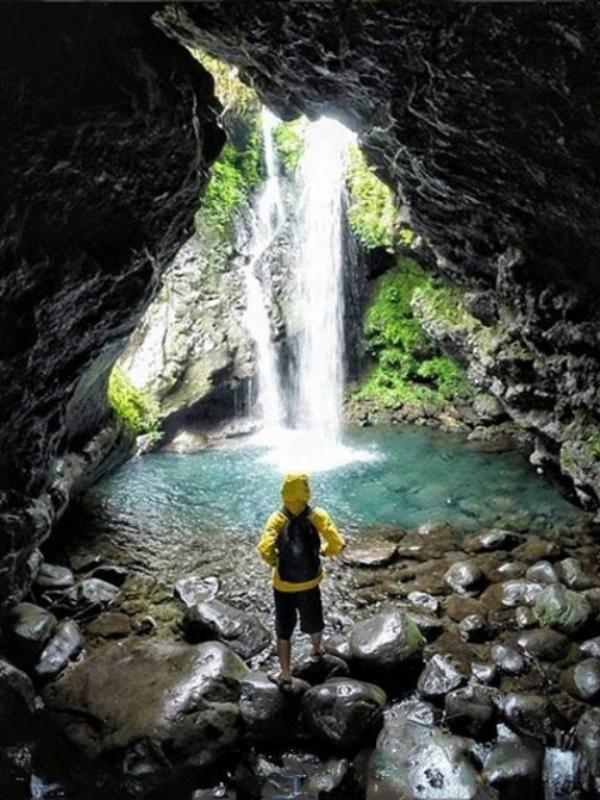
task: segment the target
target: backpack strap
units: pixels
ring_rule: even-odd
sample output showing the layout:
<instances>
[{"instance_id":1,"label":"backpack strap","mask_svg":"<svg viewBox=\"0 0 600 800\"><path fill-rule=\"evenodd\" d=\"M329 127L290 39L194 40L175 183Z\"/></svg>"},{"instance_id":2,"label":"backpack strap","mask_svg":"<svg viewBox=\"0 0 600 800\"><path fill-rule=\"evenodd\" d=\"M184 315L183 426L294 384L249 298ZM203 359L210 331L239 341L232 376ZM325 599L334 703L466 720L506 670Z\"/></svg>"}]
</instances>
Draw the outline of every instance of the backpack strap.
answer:
<instances>
[{"instance_id":1,"label":"backpack strap","mask_svg":"<svg viewBox=\"0 0 600 800\"><path fill-rule=\"evenodd\" d=\"M307 504L301 513L297 515L295 515L284 506L283 505L281 509L281 513L286 517L288 521L295 519L300 519L307 518L312 512L312 508Z\"/></svg>"}]
</instances>

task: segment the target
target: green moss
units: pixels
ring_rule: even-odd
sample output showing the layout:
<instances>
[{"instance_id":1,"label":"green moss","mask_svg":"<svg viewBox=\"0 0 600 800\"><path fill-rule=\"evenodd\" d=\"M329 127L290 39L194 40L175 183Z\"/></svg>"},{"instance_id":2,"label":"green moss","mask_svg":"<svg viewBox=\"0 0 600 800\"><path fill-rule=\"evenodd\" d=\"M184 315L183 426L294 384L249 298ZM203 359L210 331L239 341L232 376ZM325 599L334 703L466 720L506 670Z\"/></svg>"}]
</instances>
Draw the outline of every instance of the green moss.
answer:
<instances>
[{"instance_id":1,"label":"green moss","mask_svg":"<svg viewBox=\"0 0 600 800\"><path fill-rule=\"evenodd\" d=\"M158 428L158 409L151 399L133 386L124 372L120 367L114 367L111 373L108 386L108 400L111 407L124 423L127 429L134 435L156 432Z\"/></svg>"},{"instance_id":2,"label":"green moss","mask_svg":"<svg viewBox=\"0 0 600 800\"><path fill-rule=\"evenodd\" d=\"M200 49L189 49L192 54L213 77L215 93L224 107L224 112L232 112L239 116L253 117L260 112L260 102L256 93L253 89L242 82L238 77L238 69L212 56Z\"/></svg>"},{"instance_id":3,"label":"green moss","mask_svg":"<svg viewBox=\"0 0 600 800\"><path fill-rule=\"evenodd\" d=\"M446 327L451 329L461 328L470 331L482 326L478 320L467 312L462 301L462 293L458 288L439 283L430 282L419 287L414 294L413 303L422 310L423 314L429 319L441 323Z\"/></svg>"},{"instance_id":4,"label":"green moss","mask_svg":"<svg viewBox=\"0 0 600 800\"><path fill-rule=\"evenodd\" d=\"M600 459L600 431L594 431L587 440L585 447L588 453L591 457L596 459Z\"/></svg>"},{"instance_id":5,"label":"green moss","mask_svg":"<svg viewBox=\"0 0 600 800\"><path fill-rule=\"evenodd\" d=\"M305 144L304 137L304 133L306 126L306 122L305 118L301 118L288 122L281 122L276 125L273 130L273 138L275 147L285 170L288 175L294 176L303 153Z\"/></svg>"},{"instance_id":6,"label":"green moss","mask_svg":"<svg viewBox=\"0 0 600 800\"><path fill-rule=\"evenodd\" d=\"M350 149L347 175L350 194L350 203L348 211L348 217L351 229L363 245L370 248L378 246L391 246L394 238L394 227L397 216L392 192L377 176L367 163L365 158L358 146L354 145Z\"/></svg>"},{"instance_id":7,"label":"green moss","mask_svg":"<svg viewBox=\"0 0 600 800\"><path fill-rule=\"evenodd\" d=\"M373 399L385 406L427 403L439 405L458 396L468 396L472 391L463 369L454 361L436 351L412 310L412 300L418 290L431 288L433 280L412 259L400 258L397 267L379 279L365 316L364 325L366 347L373 360L373 367L365 382L357 393L358 397Z\"/></svg>"}]
</instances>

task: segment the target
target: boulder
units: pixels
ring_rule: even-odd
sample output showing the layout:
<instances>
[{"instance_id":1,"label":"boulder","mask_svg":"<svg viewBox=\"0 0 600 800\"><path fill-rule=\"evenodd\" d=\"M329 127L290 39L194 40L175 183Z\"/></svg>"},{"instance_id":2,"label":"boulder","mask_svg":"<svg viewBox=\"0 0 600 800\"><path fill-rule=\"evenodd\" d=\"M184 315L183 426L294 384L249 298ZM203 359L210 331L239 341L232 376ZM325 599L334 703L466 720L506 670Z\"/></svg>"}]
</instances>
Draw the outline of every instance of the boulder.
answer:
<instances>
[{"instance_id":1,"label":"boulder","mask_svg":"<svg viewBox=\"0 0 600 800\"><path fill-rule=\"evenodd\" d=\"M502 726L501 735L496 743L489 752L484 762L483 776L493 787L497 787L503 797L514 799L525 797L541 797L541 782L544 752L544 748L537 740L520 737Z\"/></svg>"},{"instance_id":2,"label":"boulder","mask_svg":"<svg viewBox=\"0 0 600 800\"><path fill-rule=\"evenodd\" d=\"M117 602L120 597L120 590L113 584L98 578L84 578L81 582L64 594L65 601L72 610L76 609L82 618L91 618Z\"/></svg>"},{"instance_id":3,"label":"boulder","mask_svg":"<svg viewBox=\"0 0 600 800\"><path fill-rule=\"evenodd\" d=\"M406 611L407 616L417 627L425 639L429 642L433 641L443 631L445 626L443 619L427 614L414 612L410 610Z\"/></svg>"},{"instance_id":4,"label":"boulder","mask_svg":"<svg viewBox=\"0 0 600 800\"><path fill-rule=\"evenodd\" d=\"M481 588L485 579L482 571L475 563L468 561L454 563L447 571L445 575L445 582L458 594L477 594Z\"/></svg>"},{"instance_id":5,"label":"boulder","mask_svg":"<svg viewBox=\"0 0 600 800\"><path fill-rule=\"evenodd\" d=\"M27 670L33 668L42 650L56 629L57 619L52 613L38 606L28 602L22 602L10 608L2 618L2 629L6 640L4 647L12 661L18 666Z\"/></svg>"},{"instance_id":6,"label":"boulder","mask_svg":"<svg viewBox=\"0 0 600 800\"><path fill-rule=\"evenodd\" d=\"M568 692L574 697L587 702L595 702L600 696L600 659L594 658L588 658L564 671L561 677L561 681Z\"/></svg>"},{"instance_id":7,"label":"boulder","mask_svg":"<svg viewBox=\"0 0 600 800\"><path fill-rule=\"evenodd\" d=\"M539 629L540 628L526 631L520 634L517 643L522 652L528 657L535 658L545 661L556 661L566 656L570 647L570 643L568 638L559 632L548 628Z\"/></svg>"},{"instance_id":8,"label":"boulder","mask_svg":"<svg viewBox=\"0 0 600 800\"><path fill-rule=\"evenodd\" d=\"M91 636L109 639L112 638L122 638L129 635L131 631L131 621L128 615L121 612L108 611L101 614L87 626L86 632Z\"/></svg>"},{"instance_id":9,"label":"boulder","mask_svg":"<svg viewBox=\"0 0 600 800\"><path fill-rule=\"evenodd\" d=\"M538 561L527 569L526 576L527 580L533 582L540 584L551 584L559 582L559 578L555 567L548 561Z\"/></svg>"},{"instance_id":10,"label":"boulder","mask_svg":"<svg viewBox=\"0 0 600 800\"><path fill-rule=\"evenodd\" d=\"M398 551L397 545L387 541L372 541L355 545L351 545L345 548L342 555L343 562L350 566L363 567L383 567L389 565L396 559Z\"/></svg>"},{"instance_id":11,"label":"boulder","mask_svg":"<svg viewBox=\"0 0 600 800\"><path fill-rule=\"evenodd\" d=\"M496 665L500 671L510 675L521 675L525 670L525 662L522 656L515 650L504 645L494 645L491 649L491 656L492 660Z\"/></svg>"},{"instance_id":12,"label":"boulder","mask_svg":"<svg viewBox=\"0 0 600 800\"><path fill-rule=\"evenodd\" d=\"M507 607L528 606L532 606L543 587L540 585L527 580L511 580L502 584L502 604Z\"/></svg>"},{"instance_id":13,"label":"boulder","mask_svg":"<svg viewBox=\"0 0 600 800\"><path fill-rule=\"evenodd\" d=\"M543 770L543 779L545 794L545 800L581 800L581 783L579 779L580 760L579 755L576 751L563 749L556 747L547 747L545 751Z\"/></svg>"},{"instance_id":14,"label":"boulder","mask_svg":"<svg viewBox=\"0 0 600 800\"><path fill-rule=\"evenodd\" d=\"M240 712L245 728L254 742L279 742L294 739L299 734L299 718L302 695L311 687L306 682L293 678L291 687L284 691L263 673L256 671L248 674L240 681Z\"/></svg>"},{"instance_id":15,"label":"boulder","mask_svg":"<svg viewBox=\"0 0 600 800\"><path fill-rule=\"evenodd\" d=\"M518 606L515 612L515 622L518 628L523 629L534 627L537 625L537 620L533 611L530 607L524 606Z\"/></svg>"},{"instance_id":16,"label":"boulder","mask_svg":"<svg viewBox=\"0 0 600 800\"><path fill-rule=\"evenodd\" d=\"M600 636L584 641L580 646L580 650L586 655L591 657L600 658Z\"/></svg>"},{"instance_id":17,"label":"boulder","mask_svg":"<svg viewBox=\"0 0 600 800\"><path fill-rule=\"evenodd\" d=\"M575 736L582 759L581 771L583 778L583 784L590 794L590 797L600 796L600 749L599 745L600 739L600 708L590 708L584 712L577 723L575 730Z\"/></svg>"},{"instance_id":18,"label":"boulder","mask_svg":"<svg viewBox=\"0 0 600 800\"><path fill-rule=\"evenodd\" d=\"M433 614L438 614L440 607L440 600L436 597L428 593L419 591L413 591L408 594L407 600L410 604L427 612Z\"/></svg>"},{"instance_id":19,"label":"boulder","mask_svg":"<svg viewBox=\"0 0 600 800\"><path fill-rule=\"evenodd\" d=\"M167 641L141 640L133 637L121 642L107 644L99 648L87 659L77 664L59 680L48 685L43 693L47 708L70 739L91 758L116 756L124 773L133 774L139 767L149 779L159 780L178 765L207 768L237 740L239 733L239 707L240 681L248 675L248 669L238 656L219 642L208 642L196 645Z\"/></svg>"},{"instance_id":20,"label":"boulder","mask_svg":"<svg viewBox=\"0 0 600 800\"><path fill-rule=\"evenodd\" d=\"M404 612L398 610L379 614L359 623L352 628L349 639L351 657L361 669L382 673L400 670L409 662L419 661L425 641L417 626Z\"/></svg>"},{"instance_id":21,"label":"boulder","mask_svg":"<svg viewBox=\"0 0 600 800\"><path fill-rule=\"evenodd\" d=\"M524 540L522 537L512 531L496 528L477 535L465 538L463 544L463 548L466 552L473 553L490 552L498 550L511 550Z\"/></svg>"},{"instance_id":22,"label":"boulder","mask_svg":"<svg viewBox=\"0 0 600 800\"><path fill-rule=\"evenodd\" d=\"M30 678L22 671L7 661L0 658L0 743L4 744L10 742L14 733L14 726L21 723L26 725L37 710L34 686Z\"/></svg>"},{"instance_id":23,"label":"boulder","mask_svg":"<svg viewBox=\"0 0 600 800\"><path fill-rule=\"evenodd\" d=\"M34 582L35 587L43 590L68 588L74 585L75 579L72 571L66 567L43 562L40 567Z\"/></svg>"},{"instance_id":24,"label":"boulder","mask_svg":"<svg viewBox=\"0 0 600 800\"><path fill-rule=\"evenodd\" d=\"M420 676L416 687L423 698L430 699L442 697L465 682L466 678L449 659L437 653L429 660Z\"/></svg>"},{"instance_id":25,"label":"boulder","mask_svg":"<svg viewBox=\"0 0 600 800\"><path fill-rule=\"evenodd\" d=\"M542 624L560 631L568 635L575 633L582 629L587 623L591 613L591 606L585 597L560 585L552 585L543 589L537 596L534 606L534 612L538 620Z\"/></svg>"},{"instance_id":26,"label":"boulder","mask_svg":"<svg viewBox=\"0 0 600 800\"><path fill-rule=\"evenodd\" d=\"M465 617L459 622L459 629L461 637L466 641L480 642L486 639L489 633L489 630L484 616L480 614L473 614Z\"/></svg>"},{"instance_id":27,"label":"boulder","mask_svg":"<svg viewBox=\"0 0 600 800\"><path fill-rule=\"evenodd\" d=\"M387 698L385 692L376 685L349 678L335 678L308 690L303 697L303 713L309 731L320 741L334 747L346 750L357 750L362 746L370 743L379 731L383 721L383 711Z\"/></svg>"},{"instance_id":28,"label":"boulder","mask_svg":"<svg viewBox=\"0 0 600 800\"><path fill-rule=\"evenodd\" d=\"M82 649L84 645L84 638L76 621L72 620L67 620L59 623L55 633L43 650L39 660L35 667L35 672L38 677L49 680L57 676Z\"/></svg>"},{"instance_id":29,"label":"boulder","mask_svg":"<svg viewBox=\"0 0 600 800\"><path fill-rule=\"evenodd\" d=\"M498 675L498 667L494 664L490 664L475 662L471 664L471 673L474 680L479 683L487 685L494 683Z\"/></svg>"},{"instance_id":30,"label":"boulder","mask_svg":"<svg viewBox=\"0 0 600 800\"><path fill-rule=\"evenodd\" d=\"M344 677L349 675L349 667L345 660L337 656L330 653L325 653L322 657L318 658L308 655L300 658L296 663L293 670L293 675L301 680L313 685L319 684L330 678L339 677Z\"/></svg>"},{"instance_id":31,"label":"boulder","mask_svg":"<svg viewBox=\"0 0 600 800\"><path fill-rule=\"evenodd\" d=\"M129 575L129 571L127 568L120 565L110 564L102 564L92 571L91 577L111 584L118 587L122 586Z\"/></svg>"},{"instance_id":32,"label":"boulder","mask_svg":"<svg viewBox=\"0 0 600 800\"><path fill-rule=\"evenodd\" d=\"M517 732L526 736L543 739L552 733L555 728L556 720L556 713L550 701L542 695L530 693L508 693L504 700L503 712L506 719L511 728Z\"/></svg>"},{"instance_id":33,"label":"boulder","mask_svg":"<svg viewBox=\"0 0 600 800\"><path fill-rule=\"evenodd\" d=\"M430 706L419 701L409 700L394 705L384 714L384 726L377 740L377 745L370 762L367 795L368 800L472 800L493 800L497 796L483 781L474 765L473 752L475 744L472 740L447 733L434 725L434 715Z\"/></svg>"},{"instance_id":34,"label":"boulder","mask_svg":"<svg viewBox=\"0 0 600 800\"><path fill-rule=\"evenodd\" d=\"M213 576L206 577L196 576L191 576L181 579L176 582L174 586L174 595L183 602L186 607L190 607L203 602L214 599L218 592L220 587L220 583L218 578Z\"/></svg>"},{"instance_id":35,"label":"boulder","mask_svg":"<svg viewBox=\"0 0 600 800\"><path fill-rule=\"evenodd\" d=\"M500 692L479 684L470 683L466 686L454 690L448 693L445 699L445 712L444 719L449 728L456 733L480 739L489 739L493 731L498 710Z\"/></svg>"},{"instance_id":36,"label":"boulder","mask_svg":"<svg viewBox=\"0 0 600 800\"><path fill-rule=\"evenodd\" d=\"M189 641L196 642L211 639L217 639L227 644L232 650L243 658L249 658L259 653L271 644L271 635L257 617L217 600L210 600L188 608L183 617L182 626L185 636Z\"/></svg>"}]
</instances>

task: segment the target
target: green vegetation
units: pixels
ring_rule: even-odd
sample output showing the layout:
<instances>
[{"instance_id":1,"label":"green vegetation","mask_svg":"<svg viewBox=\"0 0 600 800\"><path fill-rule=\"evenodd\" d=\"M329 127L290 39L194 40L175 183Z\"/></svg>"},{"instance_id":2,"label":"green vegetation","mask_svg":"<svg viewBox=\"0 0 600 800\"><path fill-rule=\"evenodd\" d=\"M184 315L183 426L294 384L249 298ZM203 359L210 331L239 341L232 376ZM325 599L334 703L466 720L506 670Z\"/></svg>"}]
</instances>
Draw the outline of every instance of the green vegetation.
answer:
<instances>
[{"instance_id":1,"label":"green vegetation","mask_svg":"<svg viewBox=\"0 0 600 800\"><path fill-rule=\"evenodd\" d=\"M461 292L458 288L436 282L430 281L419 286L413 295L413 302L422 312L424 317L440 324L449 329L461 329L469 332L482 327L480 322L465 310Z\"/></svg>"},{"instance_id":2,"label":"green vegetation","mask_svg":"<svg viewBox=\"0 0 600 800\"><path fill-rule=\"evenodd\" d=\"M304 139L304 133L306 126L306 120L304 117L288 122L281 122L276 125L273 130L273 140L282 164L288 175L294 176L303 153L305 144Z\"/></svg>"},{"instance_id":3,"label":"green vegetation","mask_svg":"<svg viewBox=\"0 0 600 800\"><path fill-rule=\"evenodd\" d=\"M586 448L588 452L591 457L596 459L600 459L600 431L596 430L591 434L586 443Z\"/></svg>"},{"instance_id":4,"label":"green vegetation","mask_svg":"<svg viewBox=\"0 0 600 800\"><path fill-rule=\"evenodd\" d=\"M230 111L241 117L252 117L260 112L260 102L254 90L245 84L237 77L238 69L218 59L199 49L190 49L192 54L214 78L214 91L224 108L224 112Z\"/></svg>"},{"instance_id":5,"label":"green vegetation","mask_svg":"<svg viewBox=\"0 0 600 800\"><path fill-rule=\"evenodd\" d=\"M109 378L108 391L109 404L114 411L133 435L158 432L158 408L144 393L134 387L123 370L118 367L114 367Z\"/></svg>"},{"instance_id":6,"label":"green vegetation","mask_svg":"<svg viewBox=\"0 0 600 800\"><path fill-rule=\"evenodd\" d=\"M470 395L472 391L463 369L450 358L439 354L426 335L411 306L416 292L437 290L433 281L413 259L400 258L396 267L379 279L365 317L364 328L367 349L374 361L374 365L366 381L357 393L358 397L373 399L385 406L425 403L440 404L447 400Z\"/></svg>"}]
</instances>

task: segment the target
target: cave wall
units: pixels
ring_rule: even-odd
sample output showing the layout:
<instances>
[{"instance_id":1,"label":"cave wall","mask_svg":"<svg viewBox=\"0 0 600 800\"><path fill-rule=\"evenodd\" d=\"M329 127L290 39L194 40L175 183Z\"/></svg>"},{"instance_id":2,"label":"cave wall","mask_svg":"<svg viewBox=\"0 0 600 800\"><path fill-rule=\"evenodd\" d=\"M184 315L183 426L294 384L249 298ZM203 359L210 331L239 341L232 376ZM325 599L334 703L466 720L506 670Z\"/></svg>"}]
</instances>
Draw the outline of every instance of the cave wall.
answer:
<instances>
[{"instance_id":1,"label":"cave wall","mask_svg":"<svg viewBox=\"0 0 600 800\"><path fill-rule=\"evenodd\" d=\"M0 165L0 406L2 413L0 453L0 601L19 595L35 565L34 548L47 534L53 521L65 506L74 483L113 463L126 444L120 427L110 420L105 401L108 370L158 286L160 274L189 235L208 165L217 157L225 137L214 116L218 108L210 75L182 48L168 39L152 24L146 4L61 4L11 3L0 6L0 145L3 155Z\"/></svg>"},{"instance_id":2,"label":"cave wall","mask_svg":"<svg viewBox=\"0 0 600 800\"><path fill-rule=\"evenodd\" d=\"M509 414L538 438L537 461L552 463L571 479L581 502L596 507L600 493L600 318L598 313L600 242L600 6L596 3L445 3L402 0L395 2L248 2L240 15L233 0L170 7L160 15L160 27L182 42L196 42L214 54L239 66L242 74L281 115L333 113L359 132L364 152L407 207L411 225L436 254L436 269L467 288L469 308L493 331L494 345L491 349L453 342L453 349L465 354L480 388L495 395Z\"/></svg>"}]
</instances>

